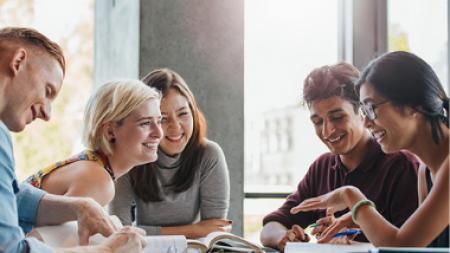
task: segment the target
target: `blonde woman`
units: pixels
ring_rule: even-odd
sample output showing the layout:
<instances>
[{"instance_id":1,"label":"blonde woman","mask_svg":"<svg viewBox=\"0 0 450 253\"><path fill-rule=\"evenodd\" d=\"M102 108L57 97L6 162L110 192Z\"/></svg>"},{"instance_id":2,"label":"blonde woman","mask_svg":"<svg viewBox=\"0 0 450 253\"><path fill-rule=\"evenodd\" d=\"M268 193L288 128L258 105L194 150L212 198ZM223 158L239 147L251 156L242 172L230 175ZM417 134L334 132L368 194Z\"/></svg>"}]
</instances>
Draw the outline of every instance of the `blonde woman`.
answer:
<instances>
[{"instance_id":1,"label":"blonde woman","mask_svg":"<svg viewBox=\"0 0 450 253\"><path fill-rule=\"evenodd\" d=\"M124 225L131 225L133 217L130 212L132 201L136 201L136 225L145 230L150 235L185 235L188 239L203 237L212 232L219 231L230 232L232 222L226 219L229 202L229 181L228 170L224 154L220 146L216 143L206 138L207 125L204 117L197 105L194 95L185 81L178 73L169 69L156 69L142 79L147 85L160 91L162 95L161 103L162 125L164 134L158 152L159 157L156 161L133 169L116 184L117 195L108 207L110 213L118 216Z\"/></svg>"},{"instance_id":2,"label":"blonde woman","mask_svg":"<svg viewBox=\"0 0 450 253\"><path fill-rule=\"evenodd\" d=\"M42 189L50 193L60 195L90 197L103 206L107 205L115 196L115 181L135 166L156 161L158 146L162 136L160 105L160 96L158 92L137 80L121 80L107 83L98 88L90 98L87 104L84 115L83 142L87 149L65 160L53 164L29 177L26 181L30 183L35 187Z\"/></svg>"}]
</instances>

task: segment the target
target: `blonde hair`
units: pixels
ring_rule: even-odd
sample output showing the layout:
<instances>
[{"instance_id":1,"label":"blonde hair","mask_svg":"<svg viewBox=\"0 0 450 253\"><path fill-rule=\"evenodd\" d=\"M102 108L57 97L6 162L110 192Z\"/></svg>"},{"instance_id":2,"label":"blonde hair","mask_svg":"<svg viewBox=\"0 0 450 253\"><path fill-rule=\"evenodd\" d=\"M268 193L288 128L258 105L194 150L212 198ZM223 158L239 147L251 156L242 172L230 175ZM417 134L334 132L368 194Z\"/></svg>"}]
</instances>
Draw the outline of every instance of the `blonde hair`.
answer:
<instances>
[{"instance_id":1,"label":"blonde hair","mask_svg":"<svg viewBox=\"0 0 450 253\"><path fill-rule=\"evenodd\" d=\"M108 139L103 132L103 124L110 122L117 126L121 126L125 118L136 108L149 99L156 99L160 100L161 96L159 92L138 80L124 79L126 80L118 80L106 83L99 87L90 97L85 109L83 127L83 144L89 149L96 151L102 151L105 155L109 155L113 154L112 147Z\"/></svg>"}]
</instances>

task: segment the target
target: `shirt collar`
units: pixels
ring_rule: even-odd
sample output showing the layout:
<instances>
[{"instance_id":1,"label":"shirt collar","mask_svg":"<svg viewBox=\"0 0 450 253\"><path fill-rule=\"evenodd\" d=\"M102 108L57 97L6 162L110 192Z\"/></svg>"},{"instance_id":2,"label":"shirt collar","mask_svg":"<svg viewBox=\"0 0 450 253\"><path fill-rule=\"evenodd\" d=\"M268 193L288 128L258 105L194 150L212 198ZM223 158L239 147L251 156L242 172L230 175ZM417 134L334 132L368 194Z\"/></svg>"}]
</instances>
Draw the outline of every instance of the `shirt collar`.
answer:
<instances>
[{"instance_id":1,"label":"shirt collar","mask_svg":"<svg viewBox=\"0 0 450 253\"><path fill-rule=\"evenodd\" d=\"M381 147L377 141L374 140L373 139L368 152L363 160L355 169L359 169L365 172L367 171L374 166L375 163L382 152ZM335 165L331 168L335 169L339 168L344 167L338 155L336 155L335 158Z\"/></svg>"},{"instance_id":2,"label":"shirt collar","mask_svg":"<svg viewBox=\"0 0 450 253\"><path fill-rule=\"evenodd\" d=\"M167 155L160 149L158 149L158 158L156 162L157 165L161 168L168 169L175 168L180 166L181 162L182 155L180 154L178 154L172 157Z\"/></svg>"}]
</instances>

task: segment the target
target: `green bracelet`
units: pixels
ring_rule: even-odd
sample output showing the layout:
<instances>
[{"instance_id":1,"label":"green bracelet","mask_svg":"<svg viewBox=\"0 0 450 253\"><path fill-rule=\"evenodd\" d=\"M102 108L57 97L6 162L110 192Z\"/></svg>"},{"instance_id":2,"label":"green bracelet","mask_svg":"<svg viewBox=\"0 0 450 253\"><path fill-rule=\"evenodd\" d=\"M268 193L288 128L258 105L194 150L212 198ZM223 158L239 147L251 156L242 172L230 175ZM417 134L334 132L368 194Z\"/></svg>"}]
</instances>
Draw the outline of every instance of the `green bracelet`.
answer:
<instances>
[{"instance_id":1,"label":"green bracelet","mask_svg":"<svg viewBox=\"0 0 450 253\"><path fill-rule=\"evenodd\" d=\"M355 205L353 208L352 212L352 216L353 222L357 225L359 225L357 221L356 220L356 213L359 207L363 205L367 205L366 204L370 205L374 208L376 208L374 203L372 201L368 200L362 200L360 201L356 204Z\"/></svg>"}]
</instances>

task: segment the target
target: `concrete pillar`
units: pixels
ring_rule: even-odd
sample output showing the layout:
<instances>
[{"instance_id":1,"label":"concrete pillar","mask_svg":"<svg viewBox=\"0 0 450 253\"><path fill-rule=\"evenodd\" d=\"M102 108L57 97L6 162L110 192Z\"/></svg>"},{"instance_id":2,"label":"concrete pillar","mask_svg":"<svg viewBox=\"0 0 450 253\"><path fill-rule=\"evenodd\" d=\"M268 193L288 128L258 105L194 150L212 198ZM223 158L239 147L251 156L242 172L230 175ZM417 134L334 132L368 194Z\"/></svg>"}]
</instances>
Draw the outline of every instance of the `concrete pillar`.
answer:
<instances>
[{"instance_id":1,"label":"concrete pillar","mask_svg":"<svg viewBox=\"0 0 450 253\"><path fill-rule=\"evenodd\" d=\"M379 56L387 51L387 0L339 0L339 18L338 23L339 35L339 60L352 64L360 70L363 70L371 60Z\"/></svg>"},{"instance_id":2,"label":"concrete pillar","mask_svg":"<svg viewBox=\"0 0 450 253\"><path fill-rule=\"evenodd\" d=\"M96 87L114 78L139 78L139 66L140 50L139 45L140 33L139 26L140 24L139 9L140 0L101 0L95 1L94 34L94 69L93 73L94 85Z\"/></svg>"},{"instance_id":3,"label":"concrete pillar","mask_svg":"<svg viewBox=\"0 0 450 253\"><path fill-rule=\"evenodd\" d=\"M240 0L215 0L211 1L197 0L173 0L169 1L151 0L111 0L109 1L96 1L95 12L95 55L94 82L98 84L113 77L122 77L141 78L155 68L167 67L176 71L184 78L194 93L199 107L205 115L209 127L208 137L219 144L224 151L229 168L231 185L231 199L228 219L233 220L233 233L243 235L243 155L244 67L244 2Z\"/></svg>"}]
</instances>

